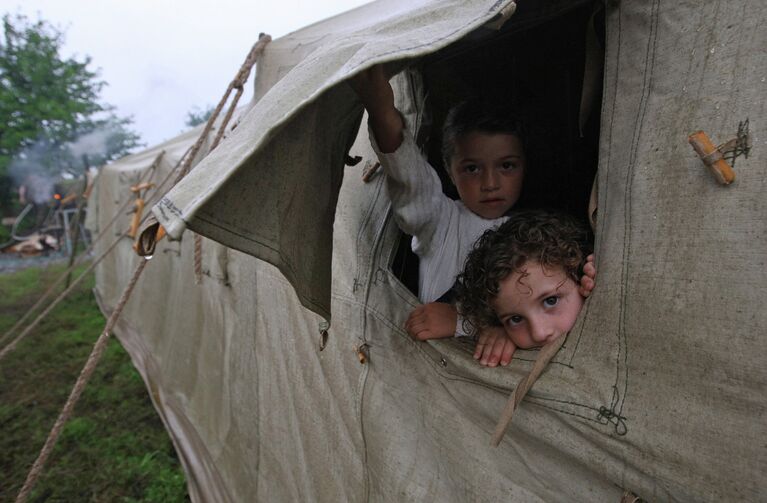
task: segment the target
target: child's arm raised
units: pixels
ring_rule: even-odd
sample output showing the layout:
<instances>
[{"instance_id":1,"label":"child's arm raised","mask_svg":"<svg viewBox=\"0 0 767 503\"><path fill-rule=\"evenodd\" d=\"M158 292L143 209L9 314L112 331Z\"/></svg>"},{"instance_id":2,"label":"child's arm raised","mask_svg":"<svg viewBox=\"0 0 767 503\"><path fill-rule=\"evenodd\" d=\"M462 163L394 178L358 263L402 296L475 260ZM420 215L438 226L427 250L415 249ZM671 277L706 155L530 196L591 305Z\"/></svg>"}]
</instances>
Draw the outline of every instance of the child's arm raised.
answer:
<instances>
[{"instance_id":1,"label":"child's arm raised","mask_svg":"<svg viewBox=\"0 0 767 503\"><path fill-rule=\"evenodd\" d=\"M352 78L350 84L359 97L369 116L369 124L373 132L377 144L382 153L390 153L396 151L402 142L404 123L402 117L394 104L394 97L392 89L381 65L376 65Z\"/></svg>"}]
</instances>

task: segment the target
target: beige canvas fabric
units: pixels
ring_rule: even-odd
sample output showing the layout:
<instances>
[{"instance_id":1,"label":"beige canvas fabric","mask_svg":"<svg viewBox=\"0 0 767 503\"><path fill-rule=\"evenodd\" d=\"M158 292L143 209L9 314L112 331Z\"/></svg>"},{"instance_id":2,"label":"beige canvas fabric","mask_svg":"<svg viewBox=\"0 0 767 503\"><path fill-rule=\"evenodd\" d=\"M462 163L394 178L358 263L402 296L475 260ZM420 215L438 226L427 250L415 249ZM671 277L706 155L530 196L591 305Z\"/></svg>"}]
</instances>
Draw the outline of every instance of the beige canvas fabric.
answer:
<instances>
[{"instance_id":1,"label":"beige canvas fabric","mask_svg":"<svg viewBox=\"0 0 767 503\"><path fill-rule=\"evenodd\" d=\"M229 246L260 257L276 265L293 284L304 305L330 318L331 232L336 200L341 181L344 156L355 137L361 109L348 85L336 85L361 69L376 63L426 54L445 46L500 15L504 8L514 4L509 1L487 0L470 2L454 0L449 2L403 1L374 3L271 43L259 65L257 91L268 92L269 97L254 108L232 136L226 149L219 149L204 161L201 169L178 189L171 192L154 213L170 234L177 237L187 226ZM250 201L255 205L247 211L232 211L231 201ZM311 219L293 219L296 214L312 215ZM333 127L327 127L328 117L332 117Z\"/></svg>"},{"instance_id":2,"label":"beige canvas fabric","mask_svg":"<svg viewBox=\"0 0 767 503\"><path fill-rule=\"evenodd\" d=\"M449 43L480 26L507 4L488 2L378 2L272 42L258 66L256 103L231 136L166 197L155 213L179 241L162 241L116 331L142 374L180 454L194 501L618 501L625 489L651 501L758 501L767 497L765 437L765 315L767 233L764 81L767 11L761 1L730 2L609 2L602 111L597 240L598 285L567 342L522 404L505 439L496 450L487 445L508 394L530 366L536 351L518 351L509 369L482 369L471 357L471 343L453 340L422 343L411 340L401 327L417 300L388 269L400 234L392 219L381 175L363 184L361 168L374 160L364 128L358 130L360 110L342 79L375 62L417 57ZM729 187L718 186L687 143L687 134L703 128L717 141L727 140L748 117L754 146L749 157L736 160L737 181ZM134 177L153 161L159 147L104 168L91 207L98 206L97 222L105 222ZM136 259L127 240L98 271L98 293L105 312L114 304ZM416 125L423 91L412 73L394 79L398 105ZM222 242L203 239L203 282L194 284L192 240L186 225ZM333 315L326 349L319 351L323 320ZM364 159L355 167L343 167L343 156L348 149ZM363 344L368 363L360 365L356 349Z\"/></svg>"}]
</instances>

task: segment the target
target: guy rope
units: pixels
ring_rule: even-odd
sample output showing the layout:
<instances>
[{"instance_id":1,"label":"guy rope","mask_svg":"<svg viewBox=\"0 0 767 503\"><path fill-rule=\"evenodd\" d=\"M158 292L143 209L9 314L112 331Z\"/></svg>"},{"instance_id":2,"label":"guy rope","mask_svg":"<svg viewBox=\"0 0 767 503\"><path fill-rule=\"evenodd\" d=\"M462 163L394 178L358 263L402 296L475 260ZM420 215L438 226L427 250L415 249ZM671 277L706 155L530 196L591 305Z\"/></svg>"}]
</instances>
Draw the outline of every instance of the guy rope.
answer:
<instances>
[{"instance_id":1,"label":"guy rope","mask_svg":"<svg viewBox=\"0 0 767 503\"><path fill-rule=\"evenodd\" d=\"M68 399L61 411L43 447L26 478L23 486L16 499L16 503L21 503L26 501L42 471L55 445L81 394L93 373L102 355L111 332L149 260L141 260L136 268L130 281L124 290L117 305L108 320L76 382ZM185 155L182 167L173 185L179 182L191 169L192 164L209 132L228 99L233 89L237 88L237 93L222 122L209 152L215 148L220 141L242 93L244 84L259 56L271 39L270 35L261 34L258 41L249 52L242 66L230 84L194 145ZM199 246L196 238L195 255L198 255ZM155 228L154 235L159 237L161 230ZM10 344L15 346L20 336ZM81 279L78 277L73 286ZM52 308L50 306L43 315ZM2 353L7 353L8 347Z\"/></svg>"}]
</instances>

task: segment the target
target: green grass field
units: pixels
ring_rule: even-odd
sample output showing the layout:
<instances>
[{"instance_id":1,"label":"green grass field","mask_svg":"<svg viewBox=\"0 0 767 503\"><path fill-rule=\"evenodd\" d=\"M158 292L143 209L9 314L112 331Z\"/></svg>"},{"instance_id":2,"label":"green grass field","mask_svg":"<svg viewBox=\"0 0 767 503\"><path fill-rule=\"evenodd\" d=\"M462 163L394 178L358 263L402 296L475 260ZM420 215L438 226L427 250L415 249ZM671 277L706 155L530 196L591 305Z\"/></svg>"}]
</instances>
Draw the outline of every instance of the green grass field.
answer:
<instances>
[{"instance_id":1,"label":"green grass field","mask_svg":"<svg viewBox=\"0 0 767 503\"><path fill-rule=\"evenodd\" d=\"M151 403L143 382L118 341L112 337L105 353L63 433L29 501L98 502L164 502L189 501L184 476L169 438ZM13 502L105 323L91 292L94 280L91 276L75 291L9 354L0 363L0 502ZM45 268L32 268L11 274L0 275L0 349L9 342L1 337L62 273L65 266L58 265Z\"/></svg>"}]
</instances>

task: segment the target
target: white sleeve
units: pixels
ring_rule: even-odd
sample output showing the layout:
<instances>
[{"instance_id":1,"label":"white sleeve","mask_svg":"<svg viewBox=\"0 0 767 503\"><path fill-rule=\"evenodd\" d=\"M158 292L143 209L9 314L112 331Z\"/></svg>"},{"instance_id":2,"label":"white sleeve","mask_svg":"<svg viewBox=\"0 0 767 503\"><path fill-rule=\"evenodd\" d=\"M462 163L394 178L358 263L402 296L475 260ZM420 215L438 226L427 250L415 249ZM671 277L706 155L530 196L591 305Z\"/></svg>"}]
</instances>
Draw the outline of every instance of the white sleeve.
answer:
<instances>
[{"instance_id":1,"label":"white sleeve","mask_svg":"<svg viewBox=\"0 0 767 503\"><path fill-rule=\"evenodd\" d=\"M452 201L443 193L439 177L434 169L426 160L418 148L408 130L404 129L402 142L395 152L389 153L380 152L372 132L369 132L372 146L377 155L387 177L387 187L396 222L402 231L415 237L417 242L413 249L418 255L428 254L432 246L441 244L445 238L449 214L453 209Z\"/></svg>"},{"instance_id":2,"label":"white sleeve","mask_svg":"<svg viewBox=\"0 0 767 503\"><path fill-rule=\"evenodd\" d=\"M472 337L472 334L468 333L464 330L464 324L465 318L459 314L457 317L455 332L454 337Z\"/></svg>"}]
</instances>

